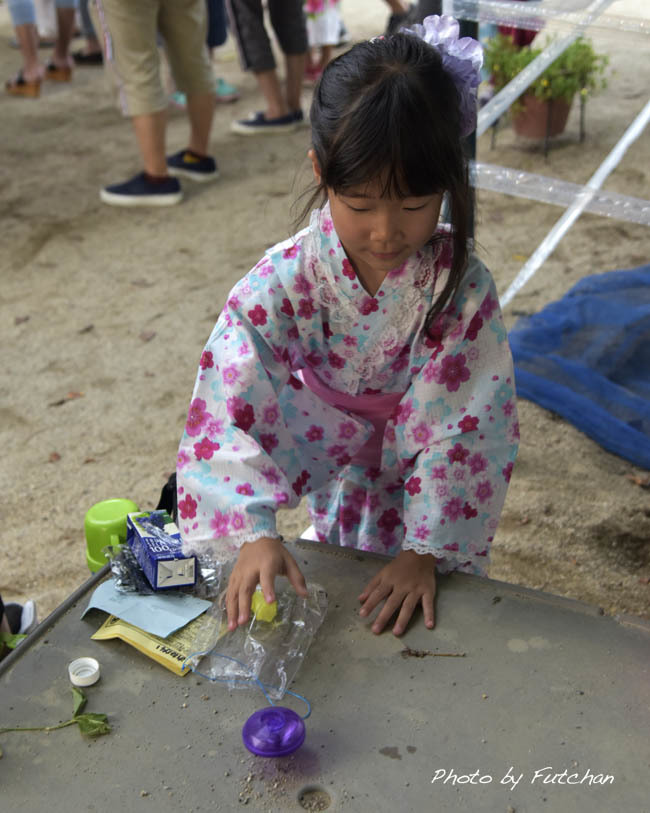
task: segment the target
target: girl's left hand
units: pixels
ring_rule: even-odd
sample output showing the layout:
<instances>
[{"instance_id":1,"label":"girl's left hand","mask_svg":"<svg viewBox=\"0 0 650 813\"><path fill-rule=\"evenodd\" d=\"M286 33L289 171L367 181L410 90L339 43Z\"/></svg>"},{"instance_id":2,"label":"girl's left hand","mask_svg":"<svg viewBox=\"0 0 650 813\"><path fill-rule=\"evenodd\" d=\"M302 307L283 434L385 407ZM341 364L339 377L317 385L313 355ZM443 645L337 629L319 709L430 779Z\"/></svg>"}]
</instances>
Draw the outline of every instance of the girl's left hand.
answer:
<instances>
[{"instance_id":1,"label":"girl's left hand","mask_svg":"<svg viewBox=\"0 0 650 813\"><path fill-rule=\"evenodd\" d=\"M360 612L361 617L367 617L382 600L386 600L383 607L372 625L372 631L377 634L381 632L393 614L401 607L398 617L392 631L397 637L403 633L417 605L421 603L426 627L430 629L434 628L434 599L436 588L435 570L436 558L429 554L419 554L410 550L402 551L371 580L359 597L359 601L363 602Z\"/></svg>"}]
</instances>

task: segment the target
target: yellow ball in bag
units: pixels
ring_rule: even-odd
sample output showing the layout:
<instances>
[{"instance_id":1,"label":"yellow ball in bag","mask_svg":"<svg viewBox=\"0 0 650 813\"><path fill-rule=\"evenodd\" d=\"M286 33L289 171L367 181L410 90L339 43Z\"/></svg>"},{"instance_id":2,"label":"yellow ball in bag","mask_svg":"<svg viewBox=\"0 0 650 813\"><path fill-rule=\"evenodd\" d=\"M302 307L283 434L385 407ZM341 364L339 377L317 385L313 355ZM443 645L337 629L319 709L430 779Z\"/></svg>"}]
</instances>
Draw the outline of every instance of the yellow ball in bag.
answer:
<instances>
[{"instance_id":1,"label":"yellow ball in bag","mask_svg":"<svg viewBox=\"0 0 650 813\"><path fill-rule=\"evenodd\" d=\"M258 587L253 594L251 602L251 610L258 620L268 622L270 622L274 620L277 614L277 600L270 603L267 603L260 588Z\"/></svg>"}]
</instances>

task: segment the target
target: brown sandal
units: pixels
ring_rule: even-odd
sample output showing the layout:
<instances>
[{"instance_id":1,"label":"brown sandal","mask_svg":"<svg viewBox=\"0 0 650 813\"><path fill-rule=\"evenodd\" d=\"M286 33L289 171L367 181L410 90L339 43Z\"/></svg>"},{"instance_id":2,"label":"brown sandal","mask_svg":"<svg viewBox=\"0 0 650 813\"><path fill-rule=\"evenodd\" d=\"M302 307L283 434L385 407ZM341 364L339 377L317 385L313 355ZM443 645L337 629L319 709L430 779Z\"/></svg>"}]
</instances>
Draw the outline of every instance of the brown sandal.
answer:
<instances>
[{"instance_id":1,"label":"brown sandal","mask_svg":"<svg viewBox=\"0 0 650 813\"><path fill-rule=\"evenodd\" d=\"M5 91L10 95L31 98L37 98L40 94L41 79L27 81L20 70L14 79L6 81L5 86Z\"/></svg>"},{"instance_id":2,"label":"brown sandal","mask_svg":"<svg viewBox=\"0 0 650 813\"><path fill-rule=\"evenodd\" d=\"M61 67L56 66L55 64L50 62L46 67L45 74L46 79L59 82L67 82L71 81L72 75L72 70L69 66Z\"/></svg>"}]
</instances>

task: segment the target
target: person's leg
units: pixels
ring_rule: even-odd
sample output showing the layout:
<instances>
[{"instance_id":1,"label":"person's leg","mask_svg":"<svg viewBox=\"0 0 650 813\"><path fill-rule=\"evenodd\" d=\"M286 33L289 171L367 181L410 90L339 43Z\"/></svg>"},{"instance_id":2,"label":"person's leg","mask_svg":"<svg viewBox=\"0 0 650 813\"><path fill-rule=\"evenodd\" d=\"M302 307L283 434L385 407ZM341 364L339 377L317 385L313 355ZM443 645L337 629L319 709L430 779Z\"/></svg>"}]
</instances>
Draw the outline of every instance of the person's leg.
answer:
<instances>
[{"instance_id":1,"label":"person's leg","mask_svg":"<svg viewBox=\"0 0 650 813\"><path fill-rule=\"evenodd\" d=\"M16 79L9 81L6 85L7 92L17 95L38 95L40 82L43 76L43 68L38 57L38 34L34 6L32 0L9 0L8 6L17 41L21 54L23 65Z\"/></svg>"},{"instance_id":2,"label":"person's leg","mask_svg":"<svg viewBox=\"0 0 650 813\"><path fill-rule=\"evenodd\" d=\"M285 94L286 104L289 112L293 113L301 110L301 93L307 59L308 45L307 29L302 0L268 0L269 13L272 24L280 45L285 56L286 72L286 85Z\"/></svg>"},{"instance_id":3,"label":"person's leg","mask_svg":"<svg viewBox=\"0 0 650 813\"><path fill-rule=\"evenodd\" d=\"M166 109L152 113L140 114L132 116L132 123L136 136L145 171L148 175L161 178L167 176L167 169L165 151L165 137L167 117Z\"/></svg>"},{"instance_id":4,"label":"person's leg","mask_svg":"<svg viewBox=\"0 0 650 813\"><path fill-rule=\"evenodd\" d=\"M209 154L209 141L215 105L215 99L214 90L207 94L187 94L187 111L190 123L190 133L188 149L203 157Z\"/></svg>"},{"instance_id":5,"label":"person's leg","mask_svg":"<svg viewBox=\"0 0 650 813\"><path fill-rule=\"evenodd\" d=\"M70 44L74 33L76 5L75 0L57 0L56 8L57 22L57 36L54 49L51 58L51 63L58 68L71 68L74 63L69 53Z\"/></svg>"},{"instance_id":6,"label":"person's leg","mask_svg":"<svg viewBox=\"0 0 650 813\"><path fill-rule=\"evenodd\" d=\"M79 5L79 11L80 15L82 36L84 37L85 43L83 48L73 53L73 58L76 64L102 64L102 57L101 46L97 37L91 17L88 8L89 0L80 0Z\"/></svg>"}]
</instances>

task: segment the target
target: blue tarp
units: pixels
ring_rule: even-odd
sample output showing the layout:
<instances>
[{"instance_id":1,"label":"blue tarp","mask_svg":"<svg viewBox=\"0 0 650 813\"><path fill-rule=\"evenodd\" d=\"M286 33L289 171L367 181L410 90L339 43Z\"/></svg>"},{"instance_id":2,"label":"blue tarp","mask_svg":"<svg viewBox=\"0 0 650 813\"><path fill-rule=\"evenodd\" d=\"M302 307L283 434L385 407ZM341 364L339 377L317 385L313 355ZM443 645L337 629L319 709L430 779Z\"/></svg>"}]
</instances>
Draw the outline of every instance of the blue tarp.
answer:
<instances>
[{"instance_id":1,"label":"blue tarp","mask_svg":"<svg viewBox=\"0 0 650 813\"><path fill-rule=\"evenodd\" d=\"M562 416L606 449L646 469L650 469L650 264L635 269L606 272L584 278L560 300L550 304L537 314L519 319L509 334L514 359L518 395L534 402Z\"/></svg>"}]
</instances>

